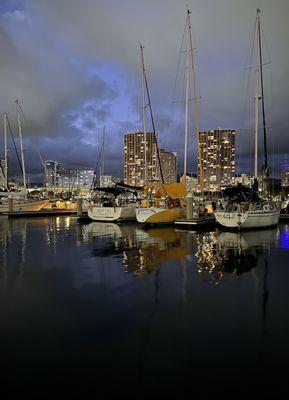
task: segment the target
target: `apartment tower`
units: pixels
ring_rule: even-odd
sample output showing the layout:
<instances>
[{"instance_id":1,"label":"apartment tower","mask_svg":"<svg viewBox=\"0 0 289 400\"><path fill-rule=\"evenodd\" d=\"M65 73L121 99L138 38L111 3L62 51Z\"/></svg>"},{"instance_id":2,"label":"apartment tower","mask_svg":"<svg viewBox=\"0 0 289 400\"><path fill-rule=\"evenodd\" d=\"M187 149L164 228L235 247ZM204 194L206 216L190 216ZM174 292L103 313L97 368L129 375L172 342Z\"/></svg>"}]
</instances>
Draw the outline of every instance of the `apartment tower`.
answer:
<instances>
[{"instance_id":1,"label":"apartment tower","mask_svg":"<svg viewBox=\"0 0 289 400\"><path fill-rule=\"evenodd\" d=\"M213 191L220 190L231 184L232 179L235 174L235 137L236 133L235 130L227 130L215 129L215 130L199 132L198 143L198 185L199 189Z\"/></svg>"}]
</instances>

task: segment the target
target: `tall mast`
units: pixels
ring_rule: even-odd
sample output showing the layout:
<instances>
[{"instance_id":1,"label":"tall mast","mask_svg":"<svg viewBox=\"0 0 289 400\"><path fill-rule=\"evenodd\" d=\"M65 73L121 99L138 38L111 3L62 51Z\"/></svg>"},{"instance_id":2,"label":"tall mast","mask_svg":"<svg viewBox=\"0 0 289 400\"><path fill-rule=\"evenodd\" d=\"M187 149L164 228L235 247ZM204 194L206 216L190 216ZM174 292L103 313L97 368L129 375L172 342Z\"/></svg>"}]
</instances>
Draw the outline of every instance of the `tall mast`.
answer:
<instances>
[{"instance_id":1,"label":"tall mast","mask_svg":"<svg viewBox=\"0 0 289 400\"><path fill-rule=\"evenodd\" d=\"M3 114L4 120L4 176L5 189L8 190L8 158L7 139L7 113L5 113Z\"/></svg>"},{"instance_id":2,"label":"tall mast","mask_svg":"<svg viewBox=\"0 0 289 400\"><path fill-rule=\"evenodd\" d=\"M142 119L143 125L144 145L144 184L148 183L147 182L147 142L146 121L146 114L145 93L145 73L144 58L143 49L144 47L140 44L141 57L142 75L141 83L142 89Z\"/></svg>"},{"instance_id":3,"label":"tall mast","mask_svg":"<svg viewBox=\"0 0 289 400\"><path fill-rule=\"evenodd\" d=\"M192 66L193 92L194 102L194 117L195 133L197 141L198 151L198 158L200 163L202 162L201 160L201 156L199 146L199 108L197 92L196 85L195 62L194 56L193 45L193 40L191 24L190 15L191 13L187 7L188 24L189 34L190 45L190 49ZM203 188L202 167L201 166L200 171L201 177L200 175L201 191Z\"/></svg>"},{"instance_id":4,"label":"tall mast","mask_svg":"<svg viewBox=\"0 0 289 400\"><path fill-rule=\"evenodd\" d=\"M183 175L186 183L187 167L187 151L188 131L188 112L189 100L188 95L189 97L189 33L188 26L189 22L188 17L189 19L189 13L187 16L187 22L186 31L187 29L186 36L187 34L186 43L186 59L185 74L186 78L185 97L185 132L184 153L184 168Z\"/></svg>"},{"instance_id":5,"label":"tall mast","mask_svg":"<svg viewBox=\"0 0 289 400\"><path fill-rule=\"evenodd\" d=\"M23 176L23 185L26 190L26 175L25 164L24 153L22 135L22 130L20 120L20 115L21 107L18 100L16 100L17 117L18 123L19 136L20 142L21 160Z\"/></svg>"},{"instance_id":6,"label":"tall mast","mask_svg":"<svg viewBox=\"0 0 289 400\"><path fill-rule=\"evenodd\" d=\"M258 31L259 27L260 19L259 14L259 10L257 10L256 25L256 30L255 34L256 42L256 62L255 69L256 77L255 98L255 152L254 173L254 177L257 178L258 176L258 139L259 117L259 92L260 70L260 47Z\"/></svg>"},{"instance_id":7,"label":"tall mast","mask_svg":"<svg viewBox=\"0 0 289 400\"><path fill-rule=\"evenodd\" d=\"M265 115L264 92L263 78L262 53L261 38L260 17L260 9L257 9L258 34L259 46L260 66L261 89L262 108L263 128L264 149L264 173L265 177L269 176L268 166L267 149L267 144L266 123Z\"/></svg>"}]
</instances>

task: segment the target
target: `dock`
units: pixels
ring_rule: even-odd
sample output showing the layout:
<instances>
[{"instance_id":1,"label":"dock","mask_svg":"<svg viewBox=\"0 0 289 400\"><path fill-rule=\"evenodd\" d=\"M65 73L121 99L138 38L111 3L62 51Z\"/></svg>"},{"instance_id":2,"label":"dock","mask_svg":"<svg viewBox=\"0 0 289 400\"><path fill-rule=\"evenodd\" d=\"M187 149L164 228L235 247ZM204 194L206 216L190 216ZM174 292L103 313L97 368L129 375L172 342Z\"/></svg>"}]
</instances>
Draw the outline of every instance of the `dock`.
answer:
<instances>
[{"instance_id":1,"label":"dock","mask_svg":"<svg viewBox=\"0 0 289 400\"><path fill-rule=\"evenodd\" d=\"M211 216L204 216L192 218L177 219L175 222L175 224L180 226L189 227L200 228L215 225L216 223L216 221L214 215L209 215Z\"/></svg>"},{"instance_id":2,"label":"dock","mask_svg":"<svg viewBox=\"0 0 289 400\"><path fill-rule=\"evenodd\" d=\"M77 215L77 211L65 210L42 210L38 211L20 211L4 212L0 214L0 216L5 216L9 218L13 218L32 217L39 217L56 216L73 215L71 216Z\"/></svg>"}]
</instances>

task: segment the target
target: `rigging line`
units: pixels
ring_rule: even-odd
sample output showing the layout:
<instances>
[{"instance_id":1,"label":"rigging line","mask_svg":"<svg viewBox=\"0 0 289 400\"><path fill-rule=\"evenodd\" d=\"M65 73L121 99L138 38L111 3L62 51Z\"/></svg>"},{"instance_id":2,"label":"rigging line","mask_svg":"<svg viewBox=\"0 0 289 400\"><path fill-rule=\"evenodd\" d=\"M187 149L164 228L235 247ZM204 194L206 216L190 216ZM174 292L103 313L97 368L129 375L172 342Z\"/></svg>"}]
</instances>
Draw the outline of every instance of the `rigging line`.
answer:
<instances>
[{"instance_id":1,"label":"rigging line","mask_svg":"<svg viewBox=\"0 0 289 400\"><path fill-rule=\"evenodd\" d=\"M183 47L186 30L186 21L185 24L182 36L181 45L179 53L177 65L177 69L174 84L172 98L173 100L175 97L176 91L178 78L179 74L180 65L182 53L182 49ZM174 101L172 101L170 107L167 130L168 132L170 128L172 123L173 113L174 115L173 109Z\"/></svg>"},{"instance_id":2,"label":"rigging line","mask_svg":"<svg viewBox=\"0 0 289 400\"><path fill-rule=\"evenodd\" d=\"M12 138L13 144L16 154L17 158L20 168L22 175L23 173L22 165L21 163L19 154L17 148L14 137L11 127L10 122L7 114L7 117L8 127Z\"/></svg>"},{"instance_id":3,"label":"rigging line","mask_svg":"<svg viewBox=\"0 0 289 400\"><path fill-rule=\"evenodd\" d=\"M144 76L146 89L149 107L152 125L154 135L155 143L157 148L157 152L159 165L162 183L163 185L164 183L164 181L162 168L160 156L160 153L157 139L156 134L154 120L152 110L150 97L147 80L146 74L144 71Z\"/></svg>"},{"instance_id":4,"label":"rigging line","mask_svg":"<svg viewBox=\"0 0 289 400\"><path fill-rule=\"evenodd\" d=\"M242 104L243 104L242 108L240 124L240 131L243 127L245 119L246 107L247 101L246 103L246 98L248 98L249 89L251 84L250 79L252 79L252 74L249 73L246 80L245 75L243 77L244 82L245 80L246 85L244 84L243 99ZM255 21L254 28L251 37L251 43L249 47L249 52L248 52L245 65L252 65L253 60L254 46L254 40L256 28L256 19Z\"/></svg>"},{"instance_id":5,"label":"rigging line","mask_svg":"<svg viewBox=\"0 0 289 400\"><path fill-rule=\"evenodd\" d=\"M131 116L131 112L133 108L137 108L139 109L141 107L134 107L133 104L133 99L132 101L134 90L135 90L136 82L137 79L135 74L132 80L131 79L130 88L130 99L128 108L127 113L127 118L125 128L125 132L128 132L128 128L129 122Z\"/></svg>"},{"instance_id":6,"label":"rigging line","mask_svg":"<svg viewBox=\"0 0 289 400\"><path fill-rule=\"evenodd\" d=\"M90 188L90 190L92 190L94 185L95 185L96 182L97 184L97 174L100 161L102 156L103 148L103 142L102 145L100 149L97 161L96 166L94 170L94 176L91 183Z\"/></svg>"},{"instance_id":7,"label":"rigging line","mask_svg":"<svg viewBox=\"0 0 289 400\"><path fill-rule=\"evenodd\" d=\"M250 88L253 87L252 82L253 78L253 74L251 73L251 69L249 69L249 73L248 74L243 73L243 79L244 85L242 85L244 89L243 91L242 100L240 120L239 128L239 132L243 132L246 128L244 128L245 122L245 116L247 111L248 103L247 99L252 97L250 95L249 97ZM253 62L254 50L254 44L255 34L257 26L256 27L257 22L255 18L255 21L253 29L251 36L250 44L248 53L246 58L245 65L249 65L251 66ZM250 159L250 166L251 164L251 157ZM246 77L247 74L247 78Z\"/></svg>"}]
</instances>

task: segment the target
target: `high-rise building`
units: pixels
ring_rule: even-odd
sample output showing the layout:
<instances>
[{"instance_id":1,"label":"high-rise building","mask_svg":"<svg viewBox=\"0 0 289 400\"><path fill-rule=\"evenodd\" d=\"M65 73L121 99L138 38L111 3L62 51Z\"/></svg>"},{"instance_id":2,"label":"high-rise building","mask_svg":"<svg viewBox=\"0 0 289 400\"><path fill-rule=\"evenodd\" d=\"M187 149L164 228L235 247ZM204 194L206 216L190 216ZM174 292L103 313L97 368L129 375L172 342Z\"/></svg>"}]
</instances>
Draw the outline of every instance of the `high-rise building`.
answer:
<instances>
[{"instance_id":1,"label":"high-rise building","mask_svg":"<svg viewBox=\"0 0 289 400\"><path fill-rule=\"evenodd\" d=\"M136 186L141 186L145 184L145 143L144 132L134 132L124 134L124 182L129 185ZM146 146L147 182L159 180L157 172L158 167L157 146L155 135L153 132L146 132Z\"/></svg>"},{"instance_id":2,"label":"high-rise building","mask_svg":"<svg viewBox=\"0 0 289 400\"><path fill-rule=\"evenodd\" d=\"M89 190L92 185L93 180L94 176L94 169L90 168L82 167L71 167L65 168L61 167L59 174L59 181L58 188L62 190L67 190L71 192L79 190Z\"/></svg>"},{"instance_id":3,"label":"high-rise building","mask_svg":"<svg viewBox=\"0 0 289 400\"><path fill-rule=\"evenodd\" d=\"M162 170L164 182L167 183L176 182L177 178L177 153L175 152L171 152L163 150L165 149L160 149L160 155ZM158 167L157 170L157 175L161 181L161 177L160 172Z\"/></svg>"},{"instance_id":4,"label":"high-rise building","mask_svg":"<svg viewBox=\"0 0 289 400\"><path fill-rule=\"evenodd\" d=\"M120 182L120 179L117 177L110 175L100 175L99 183L100 183L99 187L112 187L118 182Z\"/></svg>"},{"instance_id":5,"label":"high-rise building","mask_svg":"<svg viewBox=\"0 0 289 400\"><path fill-rule=\"evenodd\" d=\"M289 187L289 163L285 163L281 165L281 186L284 187Z\"/></svg>"},{"instance_id":6,"label":"high-rise building","mask_svg":"<svg viewBox=\"0 0 289 400\"><path fill-rule=\"evenodd\" d=\"M198 143L198 184L200 189L205 190L219 190L229 185L235 173L235 130L227 130L215 129L215 130L199 132Z\"/></svg>"},{"instance_id":7,"label":"high-rise building","mask_svg":"<svg viewBox=\"0 0 289 400\"><path fill-rule=\"evenodd\" d=\"M48 189L53 190L53 189L58 187L59 181L59 176L60 166L59 162L50 160L46 161L45 162L45 184Z\"/></svg>"},{"instance_id":8,"label":"high-rise building","mask_svg":"<svg viewBox=\"0 0 289 400\"><path fill-rule=\"evenodd\" d=\"M147 178L145 183L145 149L144 132L125 133L124 140L124 182L129 185L136 186L141 186L148 182L161 182L161 176L158 159L156 138L153 132L146 132L147 141L146 153L147 161ZM160 157L164 182L166 183L175 182L177 177L177 153L167 151L163 149L160 149Z\"/></svg>"}]
</instances>

